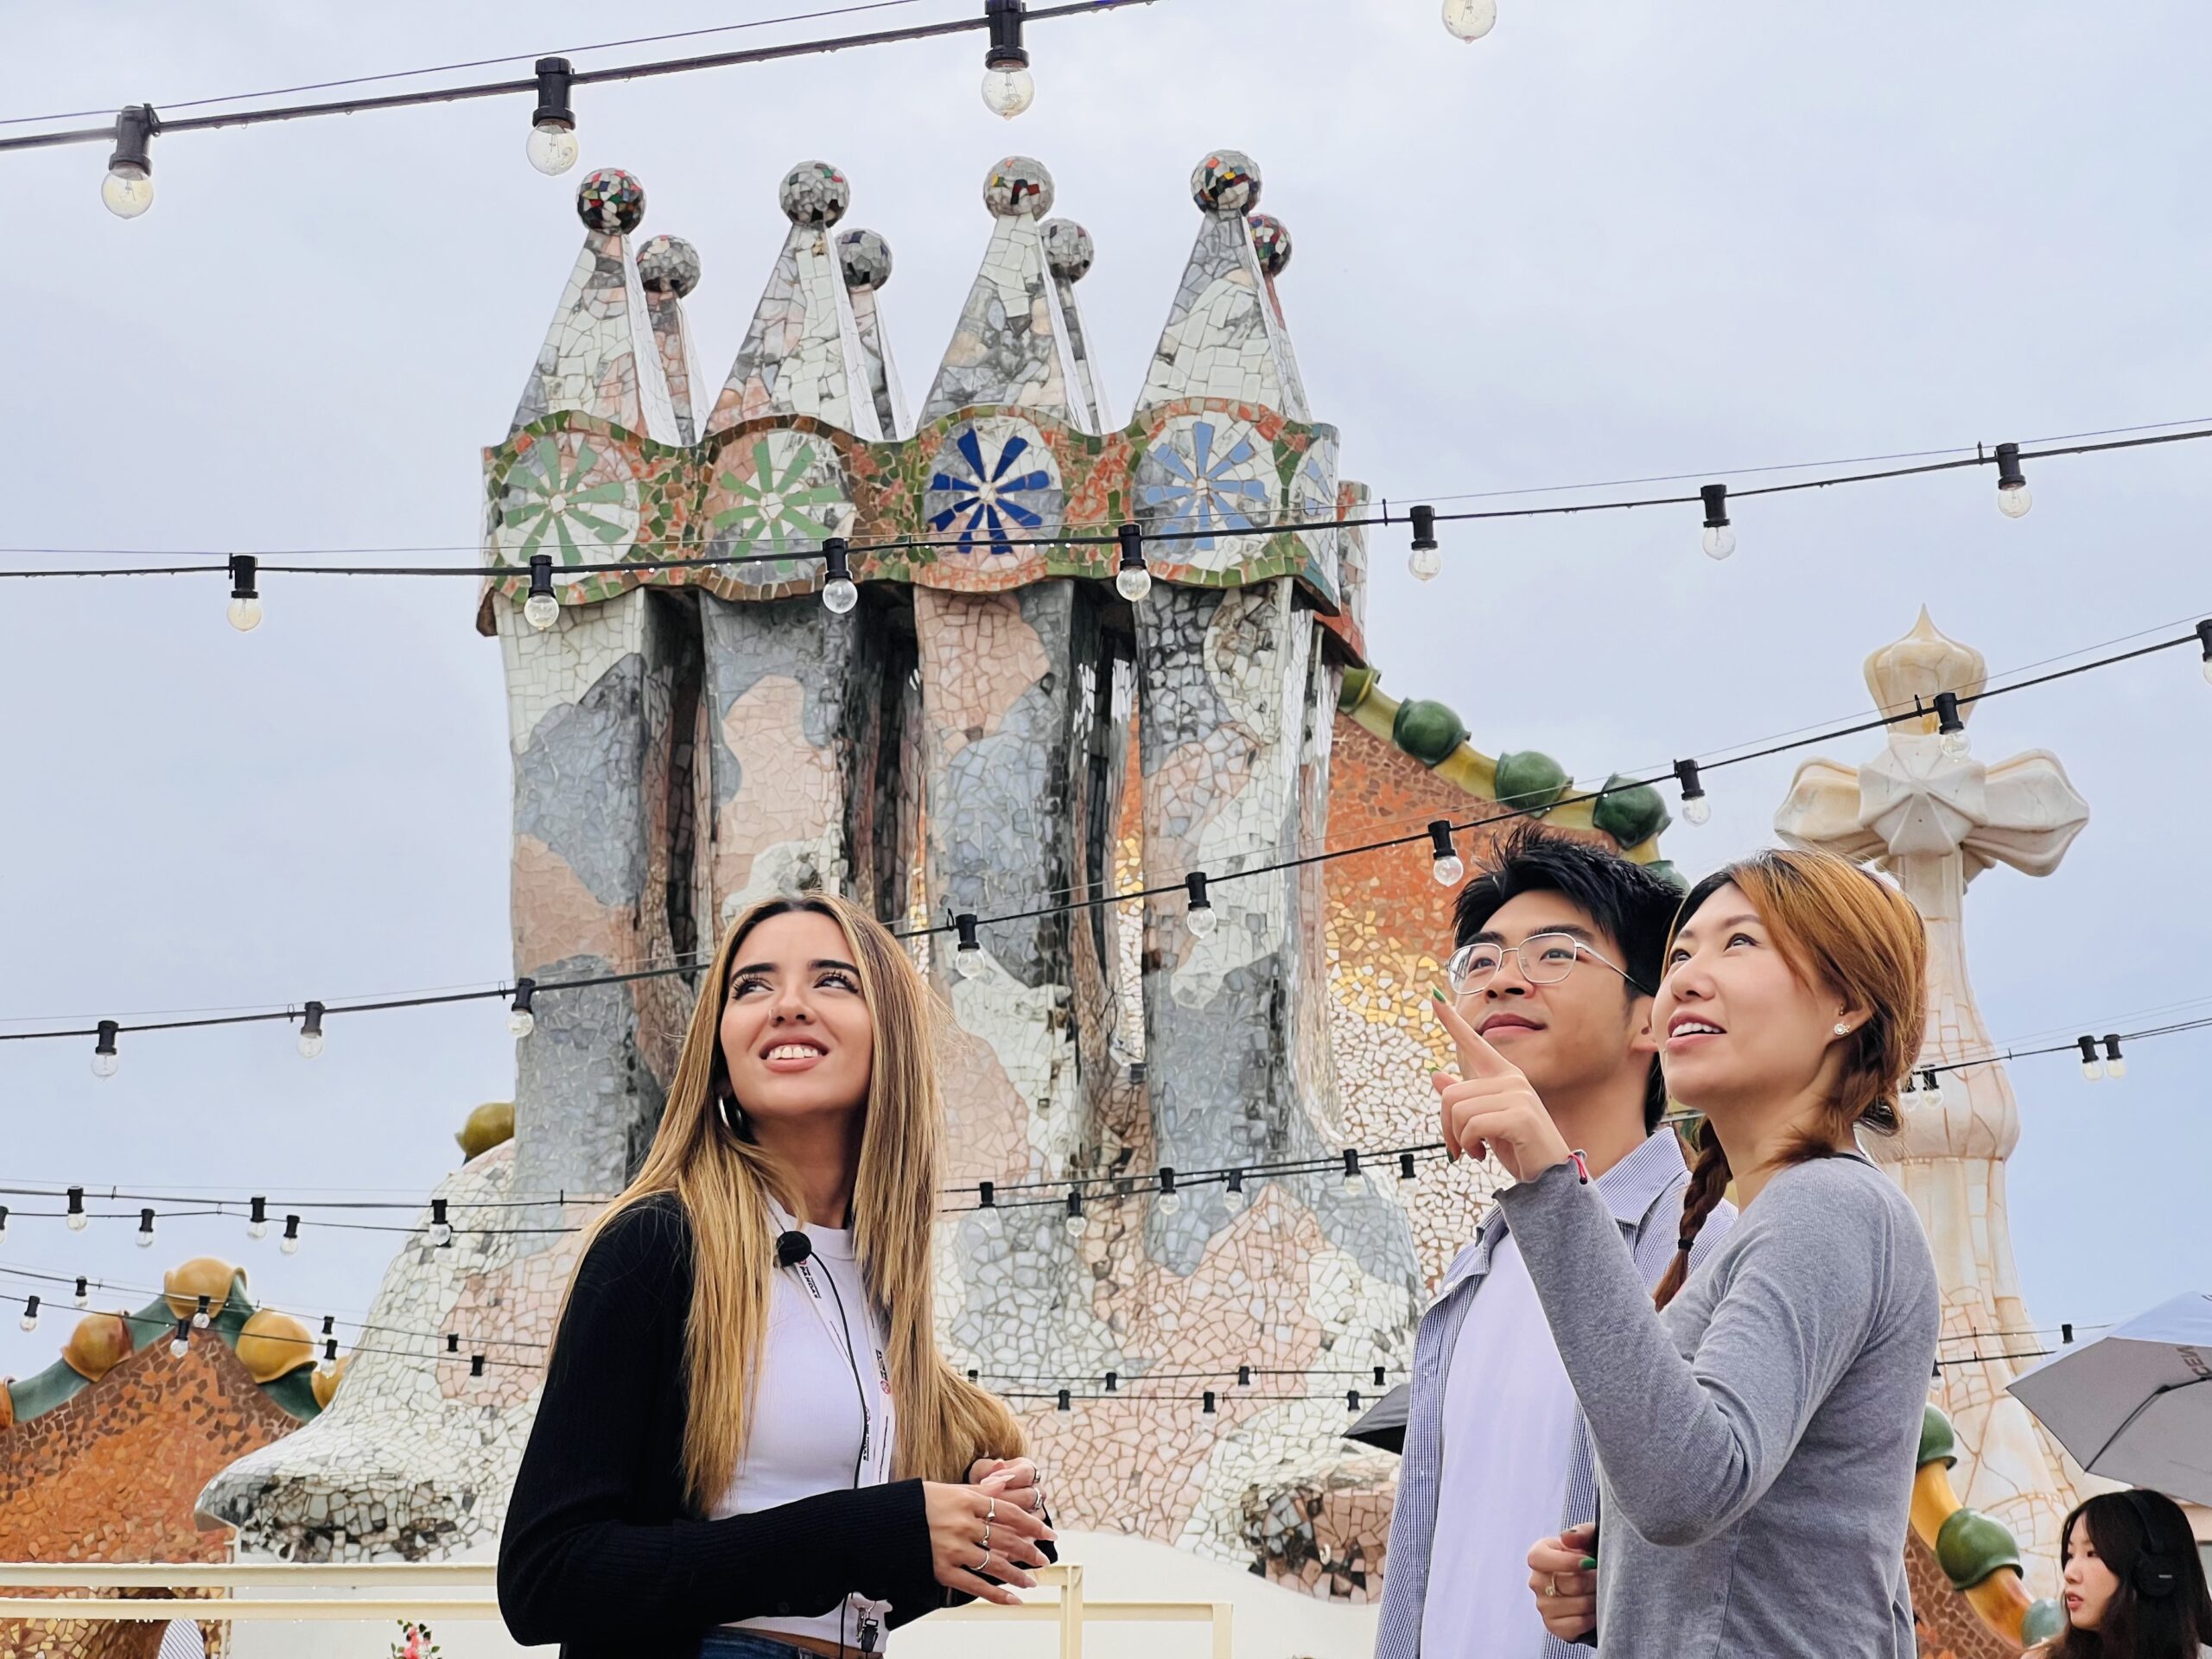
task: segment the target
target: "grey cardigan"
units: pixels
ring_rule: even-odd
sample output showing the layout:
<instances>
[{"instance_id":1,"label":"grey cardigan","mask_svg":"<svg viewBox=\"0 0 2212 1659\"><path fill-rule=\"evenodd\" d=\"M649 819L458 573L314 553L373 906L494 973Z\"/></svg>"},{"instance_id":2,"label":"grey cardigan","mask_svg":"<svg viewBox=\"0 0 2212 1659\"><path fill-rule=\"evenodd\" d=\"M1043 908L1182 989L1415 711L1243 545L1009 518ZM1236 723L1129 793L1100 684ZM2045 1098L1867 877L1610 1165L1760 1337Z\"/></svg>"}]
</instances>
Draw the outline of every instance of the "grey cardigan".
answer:
<instances>
[{"instance_id":1,"label":"grey cardigan","mask_svg":"<svg viewBox=\"0 0 2212 1659\"><path fill-rule=\"evenodd\" d=\"M1656 1314L1603 1199L1566 1163L1499 1193L1587 1423L1600 1465L1599 1637L1606 1659L1912 1658L1916 1650L1903 1559L1910 1495L1940 1321L1939 1287L1917 1215L1899 1188L1861 1156L1840 1155L1779 1170L1667 1310Z\"/></svg>"}]
</instances>

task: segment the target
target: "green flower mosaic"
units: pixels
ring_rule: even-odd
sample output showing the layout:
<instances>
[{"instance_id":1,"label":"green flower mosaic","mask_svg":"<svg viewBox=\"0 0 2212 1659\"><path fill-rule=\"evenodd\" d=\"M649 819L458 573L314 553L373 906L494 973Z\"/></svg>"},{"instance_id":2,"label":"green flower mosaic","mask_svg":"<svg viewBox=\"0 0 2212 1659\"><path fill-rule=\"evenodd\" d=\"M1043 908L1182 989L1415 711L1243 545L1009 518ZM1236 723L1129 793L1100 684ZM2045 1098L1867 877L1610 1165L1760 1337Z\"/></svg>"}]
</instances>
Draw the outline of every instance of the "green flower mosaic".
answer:
<instances>
[{"instance_id":1,"label":"green flower mosaic","mask_svg":"<svg viewBox=\"0 0 2212 1659\"><path fill-rule=\"evenodd\" d=\"M823 537L838 533L852 507L839 480L834 454L812 436L789 431L773 431L756 435L744 460L737 459L716 480L728 505L711 516L715 555L731 558L778 553L801 555L812 552ZM738 574L749 582L772 580L792 574L781 562L741 568Z\"/></svg>"},{"instance_id":2,"label":"green flower mosaic","mask_svg":"<svg viewBox=\"0 0 2212 1659\"><path fill-rule=\"evenodd\" d=\"M555 553L556 568L603 560L603 549L627 546L638 528L635 481L628 477L604 477L613 457L597 451L587 435L548 434L533 440L506 476L500 536L503 550L518 563L541 551ZM573 443L573 454L565 454L564 435ZM587 540L599 544L588 549L581 543ZM586 482L597 472L601 481Z\"/></svg>"}]
</instances>

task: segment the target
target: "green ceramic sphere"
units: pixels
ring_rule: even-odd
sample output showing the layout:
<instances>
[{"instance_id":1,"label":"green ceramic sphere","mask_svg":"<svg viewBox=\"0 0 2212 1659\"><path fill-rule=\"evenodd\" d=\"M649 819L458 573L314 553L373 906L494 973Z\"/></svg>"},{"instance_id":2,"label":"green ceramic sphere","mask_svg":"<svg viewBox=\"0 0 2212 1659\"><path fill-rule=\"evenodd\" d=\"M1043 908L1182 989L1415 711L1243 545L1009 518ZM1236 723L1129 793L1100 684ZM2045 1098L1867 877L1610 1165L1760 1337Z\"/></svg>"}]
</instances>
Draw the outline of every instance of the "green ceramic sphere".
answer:
<instances>
[{"instance_id":1,"label":"green ceramic sphere","mask_svg":"<svg viewBox=\"0 0 2212 1659\"><path fill-rule=\"evenodd\" d=\"M1499 756L1496 765L1496 795L1501 805L1538 813L1548 810L1567 791L1572 778L1557 761L1538 751L1511 752Z\"/></svg>"},{"instance_id":2,"label":"green ceramic sphere","mask_svg":"<svg viewBox=\"0 0 2212 1659\"><path fill-rule=\"evenodd\" d=\"M1648 785L1632 784L1617 773L1610 779L1592 811L1594 826L1614 838L1624 848L1637 846L1662 830L1671 820L1662 800L1656 790Z\"/></svg>"},{"instance_id":3,"label":"green ceramic sphere","mask_svg":"<svg viewBox=\"0 0 2212 1659\"><path fill-rule=\"evenodd\" d=\"M2062 1634L2066 1626L2064 1613L2060 1602L2050 1598L2042 1598L2032 1602L2023 1617L2021 1632L2024 1644L2029 1646L2050 1640Z\"/></svg>"},{"instance_id":4,"label":"green ceramic sphere","mask_svg":"<svg viewBox=\"0 0 2212 1659\"><path fill-rule=\"evenodd\" d=\"M1687 893L1690 886L1689 880L1669 861L1656 861L1645 866L1646 869L1661 879L1679 893Z\"/></svg>"},{"instance_id":5,"label":"green ceramic sphere","mask_svg":"<svg viewBox=\"0 0 2212 1659\"><path fill-rule=\"evenodd\" d=\"M1955 1466L1957 1460L1954 1428L1948 1416L1934 1404L1925 1406L1916 1468L1940 1460L1947 1466Z\"/></svg>"},{"instance_id":6,"label":"green ceramic sphere","mask_svg":"<svg viewBox=\"0 0 2212 1659\"><path fill-rule=\"evenodd\" d=\"M1979 1584L1994 1573L2009 1567L2018 1572L2022 1564L2017 1544L2010 1531L1996 1520L1969 1508L1961 1508L1948 1516L1940 1528L1936 1542L1936 1555L1955 1589L1963 1592Z\"/></svg>"},{"instance_id":7,"label":"green ceramic sphere","mask_svg":"<svg viewBox=\"0 0 2212 1659\"><path fill-rule=\"evenodd\" d=\"M1467 739L1469 733L1454 712L1441 702L1415 698L1402 703L1394 720L1392 736L1397 747L1432 769L1450 757Z\"/></svg>"}]
</instances>

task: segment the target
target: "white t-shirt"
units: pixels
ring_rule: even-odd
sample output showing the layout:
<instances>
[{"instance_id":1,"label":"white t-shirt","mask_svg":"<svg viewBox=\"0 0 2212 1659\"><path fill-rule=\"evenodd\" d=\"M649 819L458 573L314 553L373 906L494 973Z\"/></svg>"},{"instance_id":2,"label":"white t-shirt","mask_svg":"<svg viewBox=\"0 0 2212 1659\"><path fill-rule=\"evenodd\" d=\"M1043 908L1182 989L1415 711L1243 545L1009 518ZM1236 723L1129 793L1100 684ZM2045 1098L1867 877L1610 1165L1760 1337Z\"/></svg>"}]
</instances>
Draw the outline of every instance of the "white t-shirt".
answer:
<instances>
[{"instance_id":1,"label":"white t-shirt","mask_svg":"<svg viewBox=\"0 0 2212 1659\"><path fill-rule=\"evenodd\" d=\"M708 1512L714 1520L756 1512L827 1491L853 1489L859 1463L858 1485L880 1484L887 1479L894 1427L892 1399L880 1360L883 1337L874 1326L850 1231L810 1226L812 1257L798 1267L777 1269L771 1280L769 1326L744 1456L728 1488ZM856 1597L822 1616L754 1618L726 1627L776 1635L804 1635L858 1649L862 1615L882 1608ZM863 1460L862 1394L873 1408ZM880 1632L874 1651L882 1654L888 1644Z\"/></svg>"},{"instance_id":2,"label":"white t-shirt","mask_svg":"<svg viewBox=\"0 0 2212 1659\"><path fill-rule=\"evenodd\" d=\"M1537 1540L1558 1533L1565 1500L1577 1403L1523 1261L1510 1232L1499 1239L1461 1328L1451 1358L1442 1412L1443 1454L1421 1642L1425 1656L1478 1656L1480 1659L1541 1659L1546 1635L1529 1586L1528 1551Z\"/></svg>"}]
</instances>

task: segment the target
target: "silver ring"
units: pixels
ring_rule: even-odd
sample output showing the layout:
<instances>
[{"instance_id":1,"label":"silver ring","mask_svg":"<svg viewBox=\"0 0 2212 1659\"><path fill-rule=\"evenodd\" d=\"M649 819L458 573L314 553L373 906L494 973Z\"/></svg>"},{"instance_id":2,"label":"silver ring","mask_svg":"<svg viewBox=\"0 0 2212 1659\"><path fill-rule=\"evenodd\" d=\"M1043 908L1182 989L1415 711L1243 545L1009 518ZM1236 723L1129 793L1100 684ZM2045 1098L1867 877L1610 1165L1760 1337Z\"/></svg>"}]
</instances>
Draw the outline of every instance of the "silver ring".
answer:
<instances>
[{"instance_id":1,"label":"silver ring","mask_svg":"<svg viewBox=\"0 0 2212 1659\"><path fill-rule=\"evenodd\" d=\"M987 1522L983 1535L981 1541L981 1546L985 1552L987 1558L989 1553L992 1528L991 1522Z\"/></svg>"},{"instance_id":2,"label":"silver ring","mask_svg":"<svg viewBox=\"0 0 2212 1659\"><path fill-rule=\"evenodd\" d=\"M969 1570L979 1573L990 1563L991 1553L987 1547L980 1561Z\"/></svg>"},{"instance_id":3,"label":"silver ring","mask_svg":"<svg viewBox=\"0 0 2212 1659\"><path fill-rule=\"evenodd\" d=\"M995 1522L995 1497L988 1500L986 1518L987 1535L990 1525Z\"/></svg>"}]
</instances>

